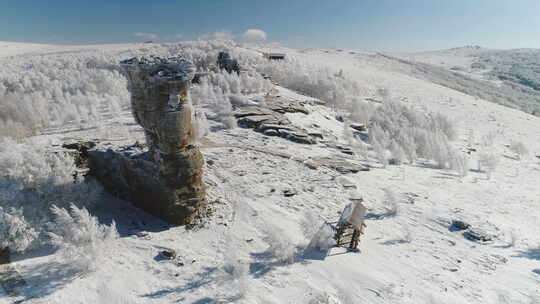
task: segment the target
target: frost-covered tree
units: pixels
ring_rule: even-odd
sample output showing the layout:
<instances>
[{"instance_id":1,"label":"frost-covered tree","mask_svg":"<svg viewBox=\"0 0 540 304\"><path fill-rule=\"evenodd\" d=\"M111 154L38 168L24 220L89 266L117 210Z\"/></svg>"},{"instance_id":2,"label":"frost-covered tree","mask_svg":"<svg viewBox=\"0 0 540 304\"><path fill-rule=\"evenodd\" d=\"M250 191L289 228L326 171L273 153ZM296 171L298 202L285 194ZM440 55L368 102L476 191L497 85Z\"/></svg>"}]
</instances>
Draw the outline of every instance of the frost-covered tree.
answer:
<instances>
[{"instance_id":1,"label":"frost-covered tree","mask_svg":"<svg viewBox=\"0 0 540 304\"><path fill-rule=\"evenodd\" d=\"M74 177L76 170L73 159L69 155L50 152L44 148L45 143L29 140L19 143L7 138L0 138L0 171L4 173L0 178L0 205L3 209L2 213L5 220L3 231L12 231L24 246L15 244L16 250L25 250L44 243L47 225L52 215L49 209L52 203L65 208L74 202L79 206L92 206L101 198L102 188L94 182L85 180L83 176Z\"/></svg>"},{"instance_id":2,"label":"frost-covered tree","mask_svg":"<svg viewBox=\"0 0 540 304\"><path fill-rule=\"evenodd\" d=\"M297 91L305 95L319 99L326 102L326 104L335 110L342 109L351 109L350 105L352 101L365 94L364 89L356 82L352 80L344 73L338 74L336 71L306 62L289 55L285 61L268 61L261 58L255 65L255 69L260 73L271 76L272 80L287 88Z\"/></svg>"},{"instance_id":3,"label":"frost-covered tree","mask_svg":"<svg viewBox=\"0 0 540 304\"><path fill-rule=\"evenodd\" d=\"M199 110L200 111L194 111L193 114L192 125L193 123L193 137L196 143L197 142L198 142L210 132L209 129L209 125L205 113Z\"/></svg>"},{"instance_id":4,"label":"frost-covered tree","mask_svg":"<svg viewBox=\"0 0 540 304\"><path fill-rule=\"evenodd\" d=\"M26 220L21 209L12 208L9 210L5 210L0 205L0 249L8 248L10 251L21 252L27 249L38 237L38 233L30 225Z\"/></svg>"},{"instance_id":5,"label":"frost-covered tree","mask_svg":"<svg viewBox=\"0 0 540 304\"><path fill-rule=\"evenodd\" d=\"M499 161L499 159L498 155L493 152L480 152L478 155L478 170L486 172L488 180L489 179L490 179L493 173L498 165Z\"/></svg>"},{"instance_id":6,"label":"frost-covered tree","mask_svg":"<svg viewBox=\"0 0 540 304\"><path fill-rule=\"evenodd\" d=\"M460 177L464 177L468 175L470 167L469 166L469 159L467 155L456 151L452 152L451 168L457 171Z\"/></svg>"},{"instance_id":7,"label":"frost-covered tree","mask_svg":"<svg viewBox=\"0 0 540 304\"><path fill-rule=\"evenodd\" d=\"M456 135L453 125L446 117L441 114L425 113L406 106L399 102L389 99L376 109L371 117L369 129L369 136L372 146L374 139L380 146L379 151L388 150L397 155L400 161L406 159L410 162L414 161L419 157L427 159L434 160L440 168L450 168L453 150L449 142L450 138L454 138Z\"/></svg>"},{"instance_id":8,"label":"frost-covered tree","mask_svg":"<svg viewBox=\"0 0 540 304\"><path fill-rule=\"evenodd\" d=\"M349 118L353 121L359 123L361 123L367 126L372 115L375 110L375 108L372 103L355 100L351 102L351 107L349 110L350 114Z\"/></svg>"},{"instance_id":9,"label":"frost-covered tree","mask_svg":"<svg viewBox=\"0 0 540 304\"><path fill-rule=\"evenodd\" d=\"M99 265L99 260L103 257L107 250L106 245L118 237L118 234L114 220L110 226L101 224L85 208L78 208L74 205L70 206L69 210L63 208L59 208L53 205L51 210L54 215L54 219L51 225L51 232L49 232L51 243L58 248L66 264L82 272L90 271Z\"/></svg>"},{"instance_id":10,"label":"frost-covered tree","mask_svg":"<svg viewBox=\"0 0 540 304\"><path fill-rule=\"evenodd\" d=\"M233 113L233 109L228 99L222 99L217 101L214 105L215 106L214 110L217 115L217 120L221 122L226 128L231 129L237 127L237 123Z\"/></svg>"},{"instance_id":11,"label":"frost-covered tree","mask_svg":"<svg viewBox=\"0 0 540 304\"><path fill-rule=\"evenodd\" d=\"M385 206L386 211L384 216L388 216L393 217L398 215L399 211L398 201L398 197L394 191L395 190L393 190L389 188L385 188L383 189L384 193L384 198L383 202Z\"/></svg>"},{"instance_id":12,"label":"frost-covered tree","mask_svg":"<svg viewBox=\"0 0 540 304\"><path fill-rule=\"evenodd\" d=\"M45 128L69 125L84 127L96 125L102 120L117 117L121 112L129 109L130 101L126 80L117 62L127 57L157 55L162 57L181 56L194 63L197 71L210 73L214 81L211 86L220 89L222 93L249 94L267 91L272 87L272 83L250 67L263 60L256 54L238 47L229 41L194 41L175 44L166 44L135 47L129 50L80 51L67 54L29 55L9 58L0 58L1 69L0 75L0 135L18 138L34 134ZM239 60L241 66L246 68L247 72L240 75L217 72L212 69L220 50L229 49L233 57Z\"/></svg>"},{"instance_id":13,"label":"frost-covered tree","mask_svg":"<svg viewBox=\"0 0 540 304\"><path fill-rule=\"evenodd\" d=\"M518 159L520 159L520 160L528 154L528 150L525 145L521 142L516 141L512 141L512 142L509 147L510 151L511 151L517 155Z\"/></svg>"},{"instance_id":14,"label":"frost-covered tree","mask_svg":"<svg viewBox=\"0 0 540 304\"><path fill-rule=\"evenodd\" d=\"M382 164L383 168L387 168L386 167L388 164L388 159L386 151L383 147L378 141L377 139L373 139L371 142L372 147L375 153L375 155L378 161Z\"/></svg>"},{"instance_id":15,"label":"frost-covered tree","mask_svg":"<svg viewBox=\"0 0 540 304\"><path fill-rule=\"evenodd\" d=\"M364 143L363 141L359 141L357 145L355 146L359 153L366 162L368 161L369 157L369 151L368 144Z\"/></svg>"},{"instance_id":16,"label":"frost-covered tree","mask_svg":"<svg viewBox=\"0 0 540 304\"><path fill-rule=\"evenodd\" d=\"M392 156L391 158L391 162L396 165L401 165L403 162L405 158L405 153L401 146L394 140L392 140L392 142L390 146L390 152Z\"/></svg>"},{"instance_id":17,"label":"frost-covered tree","mask_svg":"<svg viewBox=\"0 0 540 304\"><path fill-rule=\"evenodd\" d=\"M264 238L264 240L269 246L267 250L277 261L284 263L290 263L294 262L296 251L295 247L291 240L286 237L286 234L277 227L273 227L269 226L266 231L266 235Z\"/></svg>"},{"instance_id":18,"label":"frost-covered tree","mask_svg":"<svg viewBox=\"0 0 540 304\"><path fill-rule=\"evenodd\" d=\"M343 124L343 128L342 137L345 142L351 146L353 146L355 143L354 137L352 131L350 122L347 120L345 120Z\"/></svg>"}]
</instances>

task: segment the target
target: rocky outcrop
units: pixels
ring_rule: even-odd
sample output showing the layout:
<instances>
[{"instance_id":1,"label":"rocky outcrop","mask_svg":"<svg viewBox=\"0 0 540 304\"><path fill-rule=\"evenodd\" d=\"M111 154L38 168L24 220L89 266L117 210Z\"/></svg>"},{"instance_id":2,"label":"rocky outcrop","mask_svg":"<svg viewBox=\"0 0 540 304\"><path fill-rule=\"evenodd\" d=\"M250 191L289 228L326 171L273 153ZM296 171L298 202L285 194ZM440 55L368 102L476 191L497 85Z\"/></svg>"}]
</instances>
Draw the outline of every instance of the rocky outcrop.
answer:
<instances>
[{"instance_id":1,"label":"rocky outcrop","mask_svg":"<svg viewBox=\"0 0 540 304\"><path fill-rule=\"evenodd\" d=\"M471 241L482 243L490 242L493 240L493 236L490 235L486 232L481 230L475 229L470 229L462 234L467 239Z\"/></svg>"},{"instance_id":2,"label":"rocky outcrop","mask_svg":"<svg viewBox=\"0 0 540 304\"><path fill-rule=\"evenodd\" d=\"M317 143L316 139L305 131L299 128L295 127L291 125L281 125L277 124L263 123L254 129L268 136L277 136L282 137L294 142L304 144L313 144Z\"/></svg>"},{"instance_id":3,"label":"rocky outcrop","mask_svg":"<svg viewBox=\"0 0 540 304\"><path fill-rule=\"evenodd\" d=\"M352 173L356 173L362 171L369 171L369 168L355 162L340 158L326 157L321 157L317 158L304 162L309 168L316 169L323 166L330 168L339 172L343 174Z\"/></svg>"},{"instance_id":4,"label":"rocky outcrop","mask_svg":"<svg viewBox=\"0 0 540 304\"><path fill-rule=\"evenodd\" d=\"M305 130L295 126L291 122L284 114L287 113L296 113L309 114L309 111L300 103L296 101L277 96L266 96L265 101L256 106L245 106L236 109L234 113L240 127L249 128L268 136L276 136L288 139L294 142L305 144L316 144L318 139L322 139L322 135L318 133L310 133Z\"/></svg>"},{"instance_id":5,"label":"rocky outcrop","mask_svg":"<svg viewBox=\"0 0 540 304\"><path fill-rule=\"evenodd\" d=\"M133 113L136 121L144 129L147 149L137 145L114 150L97 147L90 149L79 149L87 159L89 174L95 176L110 192L133 203L142 209L173 224L191 224L205 206L205 191L202 179L203 157L198 148L192 144L193 137L192 122L192 108L188 99L188 90L192 80L194 70L191 63L179 58L147 57L149 58L134 58L122 61L121 64L127 75Z\"/></svg>"},{"instance_id":6,"label":"rocky outcrop","mask_svg":"<svg viewBox=\"0 0 540 304\"><path fill-rule=\"evenodd\" d=\"M180 154L175 155L174 164L167 168L161 168L162 164L155 162L147 149L141 149L135 145L117 150L98 148L88 151L88 164L90 174L100 181L109 192L118 197L131 202L136 206L170 223L182 225L192 223L200 215L200 211L204 208L204 198L205 194L201 168L204 162L202 155L196 148L187 149Z\"/></svg>"},{"instance_id":7,"label":"rocky outcrop","mask_svg":"<svg viewBox=\"0 0 540 304\"><path fill-rule=\"evenodd\" d=\"M451 231L457 231L466 230L470 228L471 226L470 224L461 220L452 220L450 228Z\"/></svg>"},{"instance_id":8,"label":"rocky outcrop","mask_svg":"<svg viewBox=\"0 0 540 304\"><path fill-rule=\"evenodd\" d=\"M362 132L366 132L367 130L366 126L364 125L366 124L354 123L350 123L350 128L351 128L357 131Z\"/></svg>"}]
</instances>

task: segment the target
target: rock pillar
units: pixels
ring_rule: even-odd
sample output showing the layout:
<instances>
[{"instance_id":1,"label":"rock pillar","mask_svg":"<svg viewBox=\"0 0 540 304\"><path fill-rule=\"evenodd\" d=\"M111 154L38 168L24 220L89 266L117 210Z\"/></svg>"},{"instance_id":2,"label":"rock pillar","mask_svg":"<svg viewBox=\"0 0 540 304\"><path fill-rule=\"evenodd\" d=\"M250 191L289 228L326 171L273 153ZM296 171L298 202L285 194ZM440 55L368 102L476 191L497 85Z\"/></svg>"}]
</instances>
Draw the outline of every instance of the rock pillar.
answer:
<instances>
[{"instance_id":1,"label":"rock pillar","mask_svg":"<svg viewBox=\"0 0 540 304\"><path fill-rule=\"evenodd\" d=\"M131 201L137 206L169 222L176 224L190 224L204 206L205 198L205 191L202 179L203 158L198 148L192 144L192 109L189 99L188 90L194 75L194 68L190 62L176 57L170 58L148 57L150 58L134 58L122 61L121 65L126 73L128 80L128 89L131 94L132 111L136 121L144 130L149 151L144 155L130 155L109 150L105 151L95 150L89 152L89 166L92 173L109 189Z\"/></svg>"}]
</instances>

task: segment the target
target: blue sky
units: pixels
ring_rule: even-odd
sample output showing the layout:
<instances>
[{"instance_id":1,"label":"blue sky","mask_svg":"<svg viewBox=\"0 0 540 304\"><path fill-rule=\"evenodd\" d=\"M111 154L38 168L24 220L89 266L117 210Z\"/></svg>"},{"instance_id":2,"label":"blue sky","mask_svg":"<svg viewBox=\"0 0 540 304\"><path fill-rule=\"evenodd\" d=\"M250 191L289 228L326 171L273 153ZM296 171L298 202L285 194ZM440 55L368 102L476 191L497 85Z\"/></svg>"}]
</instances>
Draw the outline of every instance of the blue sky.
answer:
<instances>
[{"instance_id":1,"label":"blue sky","mask_svg":"<svg viewBox=\"0 0 540 304\"><path fill-rule=\"evenodd\" d=\"M147 40L173 41L197 38L217 32L228 32L238 37L246 30L251 28L260 29L266 32L268 41L275 41L292 47L329 47L366 50L405 51L441 49L474 44L494 48L540 47L540 0L287 0L212 0L91 0L86 1L70 0L0 0L0 41L14 41L75 44L132 42Z\"/></svg>"}]
</instances>

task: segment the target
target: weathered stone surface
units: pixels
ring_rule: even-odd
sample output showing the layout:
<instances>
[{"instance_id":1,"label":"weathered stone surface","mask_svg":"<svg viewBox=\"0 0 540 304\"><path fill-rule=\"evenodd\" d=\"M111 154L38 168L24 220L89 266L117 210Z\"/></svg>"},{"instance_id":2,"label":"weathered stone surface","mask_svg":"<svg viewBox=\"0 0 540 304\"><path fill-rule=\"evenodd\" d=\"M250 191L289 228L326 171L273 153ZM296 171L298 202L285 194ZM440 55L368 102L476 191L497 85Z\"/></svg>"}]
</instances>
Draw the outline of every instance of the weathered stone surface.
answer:
<instances>
[{"instance_id":1,"label":"weathered stone surface","mask_svg":"<svg viewBox=\"0 0 540 304\"><path fill-rule=\"evenodd\" d=\"M201 168L204 162L202 155L198 149L191 146L175 157L173 162L169 162L169 166L165 168L161 167L159 163L154 162L149 152L144 152L126 147L120 151L116 151L109 149L93 149L88 152L88 163L90 174L103 184L106 189L114 195L123 199L130 201L136 206L171 223L183 225L192 223L195 218L200 215L200 211L204 206L204 200L205 194Z\"/></svg>"},{"instance_id":2,"label":"weathered stone surface","mask_svg":"<svg viewBox=\"0 0 540 304\"><path fill-rule=\"evenodd\" d=\"M471 225L461 220L452 220L450 228L452 230L457 231L469 229L471 226Z\"/></svg>"},{"instance_id":3,"label":"weathered stone surface","mask_svg":"<svg viewBox=\"0 0 540 304\"><path fill-rule=\"evenodd\" d=\"M308 136L309 135L312 137L320 139L323 139L323 134L320 132L316 132L310 131L312 132L308 132Z\"/></svg>"},{"instance_id":4,"label":"weathered stone surface","mask_svg":"<svg viewBox=\"0 0 540 304\"><path fill-rule=\"evenodd\" d=\"M273 115L260 115L246 116L241 118L237 121L239 126L246 128L253 128L253 129L257 128L262 124L277 124L286 125L291 123L286 117L282 116L282 117L271 114Z\"/></svg>"},{"instance_id":5,"label":"weathered stone surface","mask_svg":"<svg viewBox=\"0 0 540 304\"><path fill-rule=\"evenodd\" d=\"M303 105L296 101L286 99L282 97L273 97L265 99L266 107L276 112L281 113L298 113L309 114L309 112Z\"/></svg>"},{"instance_id":6,"label":"weathered stone surface","mask_svg":"<svg viewBox=\"0 0 540 304\"><path fill-rule=\"evenodd\" d=\"M291 197L298 194L297 190L290 188L292 189L287 189L283 191L283 195L286 197Z\"/></svg>"},{"instance_id":7,"label":"weathered stone surface","mask_svg":"<svg viewBox=\"0 0 540 304\"><path fill-rule=\"evenodd\" d=\"M194 69L191 63L180 58L163 58L150 56L146 58L133 58L120 62L127 75L133 113L136 121L143 127L149 151L143 151L137 146L128 147L115 151L98 147L87 151L88 165L91 175L95 176L110 192L133 203L142 209L173 224L191 224L205 206L205 191L202 179L203 156L193 144L192 115L188 99L188 90L192 80Z\"/></svg>"},{"instance_id":8,"label":"weathered stone surface","mask_svg":"<svg viewBox=\"0 0 540 304\"><path fill-rule=\"evenodd\" d=\"M263 131L263 134L269 136L278 136L281 134L276 130L272 129L268 129Z\"/></svg>"},{"instance_id":9,"label":"weathered stone surface","mask_svg":"<svg viewBox=\"0 0 540 304\"><path fill-rule=\"evenodd\" d=\"M258 131L265 131L271 129L279 131L280 130L287 130L292 131L296 129L292 126L290 125L286 125L267 123L266 123L259 125L257 128Z\"/></svg>"},{"instance_id":10,"label":"weathered stone surface","mask_svg":"<svg viewBox=\"0 0 540 304\"><path fill-rule=\"evenodd\" d=\"M270 109L260 107L249 106L243 107L237 109L234 113L235 118L240 118L248 116L269 115L273 115L274 111Z\"/></svg>"},{"instance_id":11,"label":"weathered stone surface","mask_svg":"<svg viewBox=\"0 0 540 304\"><path fill-rule=\"evenodd\" d=\"M369 171L369 168L363 166L359 164L354 163L345 159L326 157L321 157L304 163L311 169L316 169L321 166L325 166L329 168L333 169L343 174L352 173L356 173L362 171Z\"/></svg>"},{"instance_id":12,"label":"weathered stone surface","mask_svg":"<svg viewBox=\"0 0 540 304\"><path fill-rule=\"evenodd\" d=\"M282 129L279 132L281 136L290 140L291 141L303 144L315 144L317 143L316 139L315 139L311 137L304 131L299 129L294 130L290 130Z\"/></svg>"},{"instance_id":13,"label":"weathered stone surface","mask_svg":"<svg viewBox=\"0 0 540 304\"><path fill-rule=\"evenodd\" d=\"M168 259L175 259L177 255L176 251L172 249L165 249L160 252L160 255Z\"/></svg>"},{"instance_id":14,"label":"weathered stone surface","mask_svg":"<svg viewBox=\"0 0 540 304\"><path fill-rule=\"evenodd\" d=\"M323 135L319 132L311 133L292 125L290 121L283 113L298 113L309 114L308 110L300 103L296 101L287 99L277 96L266 96L264 102L259 106L249 106L241 107L235 110L234 115L238 120L238 125L245 128L251 128L268 136L277 136L285 138L297 143L308 144L316 144L318 139L322 139Z\"/></svg>"},{"instance_id":15,"label":"weathered stone surface","mask_svg":"<svg viewBox=\"0 0 540 304\"><path fill-rule=\"evenodd\" d=\"M351 122L350 127L353 129L357 131L362 132L367 131L366 126L364 124L356 123L352 123Z\"/></svg>"},{"instance_id":16,"label":"weathered stone surface","mask_svg":"<svg viewBox=\"0 0 540 304\"><path fill-rule=\"evenodd\" d=\"M338 150L342 153L350 155L354 155L354 151L352 150L350 146L343 145L334 143L335 142L327 142L326 145L328 147L333 148Z\"/></svg>"},{"instance_id":17,"label":"weathered stone surface","mask_svg":"<svg viewBox=\"0 0 540 304\"><path fill-rule=\"evenodd\" d=\"M493 237L485 232L475 229L471 229L469 230L464 232L463 235L465 238L471 241L483 243L490 242L493 240Z\"/></svg>"}]
</instances>

